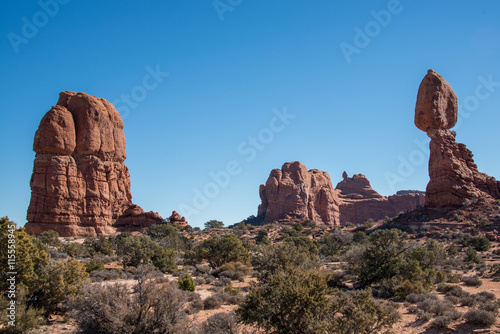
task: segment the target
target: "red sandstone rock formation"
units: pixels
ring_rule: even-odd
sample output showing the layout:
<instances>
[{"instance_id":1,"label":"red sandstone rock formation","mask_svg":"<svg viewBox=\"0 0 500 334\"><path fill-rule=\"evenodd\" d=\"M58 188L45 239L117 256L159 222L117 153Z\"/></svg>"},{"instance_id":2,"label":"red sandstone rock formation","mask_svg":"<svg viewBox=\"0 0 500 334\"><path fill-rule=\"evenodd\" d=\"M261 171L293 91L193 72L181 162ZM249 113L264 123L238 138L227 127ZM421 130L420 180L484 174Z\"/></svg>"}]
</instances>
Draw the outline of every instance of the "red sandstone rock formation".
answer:
<instances>
[{"instance_id":1,"label":"red sandstone rock formation","mask_svg":"<svg viewBox=\"0 0 500 334\"><path fill-rule=\"evenodd\" d=\"M315 221L320 225L342 225L348 222L359 223L372 219L377 220L387 216L391 217L423 205L425 197L424 192L412 191L404 191L388 197L383 196L373 190L365 176L360 173L349 178L346 172L343 173L343 180L333 189L329 175L325 172L317 170L307 171L306 167L299 162L284 163L282 170L274 169L271 173L265 185L260 185L260 195L262 202L258 210L258 215L264 215L264 223L271 223L275 221L288 223L310 219Z\"/></svg>"},{"instance_id":2,"label":"red sandstone rock formation","mask_svg":"<svg viewBox=\"0 0 500 334\"><path fill-rule=\"evenodd\" d=\"M183 228L187 227L188 223L185 218L185 217L182 216L175 211L173 211L171 216L169 218L169 222L174 224L178 224Z\"/></svg>"},{"instance_id":3,"label":"red sandstone rock formation","mask_svg":"<svg viewBox=\"0 0 500 334\"><path fill-rule=\"evenodd\" d=\"M339 199L340 220L341 224L352 223L360 223L372 219L376 221L387 216L392 217L397 215L401 212L405 212L420 206L424 206L425 196L422 192L414 191L402 191L394 195L387 197L381 195L372 188L367 178L361 174L357 174L350 178L344 173L344 180L338 183L336 189L340 191Z\"/></svg>"},{"instance_id":4,"label":"red sandstone rock formation","mask_svg":"<svg viewBox=\"0 0 500 334\"><path fill-rule=\"evenodd\" d=\"M448 130L456 124L458 111L456 96L451 87L440 75L430 69L419 86L415 110L415 125L431 138L430 147L429 173L430 179L426 189L426 198L425 205L430 207L441 206L460 206L470 201L475 201L480 198L493 199L500 199L500 183L494 178L479 172L473 158L473 154L462 144L455 142L455 132Z\"/></svg>"},{"instance_id":5,"label":"red sandstone rock formation","mask_svg":"<svg viewBox=\"0 0 500 334\"><path fill-rule=\"evenodd\" d=\"M41 121L35 136L33 149L36 153L32 177L30 183L32 191L31 201L28 209L26 229L29 233L37 234L50 229L57 231L62 236L105 235L115 232L116 228L131 226L137 228L149 226L153 223L162 221L161 217L154 213L145 213L140 207L132 205L131 199L129 171L124 162L126 158L123 122L119 114L108 101L82 93L62 92L57 105L47 112Z\"/></svg>"},{"instance_id":6,"label":"red sandstone rock formation","mask_svg":"<svg viewBox=\"0 0 500 334\"><path fill-rule=\"evenodd\" d=\"M306 167L296 160L295 162L285 163L281 170L277 169L272 170L266 184L260 186L260 195L262 202L258 209L258 215L264 215L264 222L271 223L275 221L290 222L301 221L309 219L316 221L318 224L331 225L339 225L338 196L337 192L333 189L331 181L328 173L314 169L308 171Z\"/></svg>"}]
</instances>

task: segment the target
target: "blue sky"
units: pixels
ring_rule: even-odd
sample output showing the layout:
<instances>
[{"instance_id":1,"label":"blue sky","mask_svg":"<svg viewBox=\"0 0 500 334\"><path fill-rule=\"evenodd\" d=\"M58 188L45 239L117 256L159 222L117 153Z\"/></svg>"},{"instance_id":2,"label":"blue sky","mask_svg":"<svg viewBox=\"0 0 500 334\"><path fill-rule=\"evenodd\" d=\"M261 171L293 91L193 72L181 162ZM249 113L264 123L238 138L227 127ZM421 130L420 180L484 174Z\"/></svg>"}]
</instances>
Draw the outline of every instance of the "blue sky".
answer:
<instances>
[{"instance_id":1,"label":"blue sky","mask_svg":"<svg viewBox=\"0 0 500 334\"><path fill-rule=\"evenodd\" d=\"M0 14L1 87L0 112L0 157L0 216L7 215L19 225L24 224L30 197L29 183L34 159L32 148L34 134L43 115L57 102L59 91L72 90L104 98L115 104L124 118L128 157L126 162L131 174L133 202L168 217L173 209L188 217L191 225L198 226L211 219L220 219L228 226L256 213L259 200L258 190L273 168L280 168L284 162L299 160L308 167L328 171L335 186L344 170L349 174L364 173L375 189L385 196L405 188L424 190L427 183L428 137L413 125L415 99L419 83L430 67L438 72L453 86L461 105L457 139L471 149L480 170L500 178L498 158L500 112L500 3L496 1L361 1L251 0L189 1L106 1L48 0L42 1L2 2ZM213 175L220 175L219 184L213 181Z\"/></svg>"}]
</instances>

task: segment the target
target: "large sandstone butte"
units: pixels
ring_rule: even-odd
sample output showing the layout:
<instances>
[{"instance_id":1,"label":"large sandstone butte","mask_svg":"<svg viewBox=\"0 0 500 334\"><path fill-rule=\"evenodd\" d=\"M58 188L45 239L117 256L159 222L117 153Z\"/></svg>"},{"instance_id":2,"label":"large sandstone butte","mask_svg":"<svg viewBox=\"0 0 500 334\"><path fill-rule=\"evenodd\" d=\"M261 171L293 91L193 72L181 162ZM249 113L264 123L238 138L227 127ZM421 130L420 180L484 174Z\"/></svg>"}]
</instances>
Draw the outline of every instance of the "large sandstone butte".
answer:
<instances>
[{"instance_id":1,"label":"large sandstone butte","mask_svg":"<svg viewBox=\"0 0 500 334\"><path fill-rule=\"evenodd\" d=\"M258 215L264 218L264 223L281 222L295 222L310 219L321 225L342 225L348 222L359 223L371 219L377 220L387 216L391 217L423 205L425 196L422 192L414 191L399 192L395 195L387 197L381 195L371 188L370 183L363 174L354 175L351 179L344 171L342 180L334 190L328 173L315 169L309 170L298 161L284 164L281 170L273 169L266 183L260 186L260 195L262 202L259 206Z\"/></svg>"},{"instance_id":2,"label":"large sandstone butte","mask_svg":"<svg viewBox=\"0 0 500 334\"><path fill-rule=\"evenodd\" d=\"M433 70L429 70L419 86L415 110L415 125L431 138L430 145L429 173L430 179L426 189L426 198L425 203L426 207L449 206L459 206L476 201L480 198L491 199L500 199L500 182L484 173L479 172L474 162L472 152L463 144L455 142L456 133L449 130L456 124L458 112L457 98L448 82Z\"/></svg>"},{"instance_id":3,"label":"large sandstone butte","mask_svg":"<svg viewBox=\"0 0 500 334\"><path fill-rule=\"evenodd\" d=\"M285 163L281 169L273 169L265 185L260 185L260 197L262 201L258 209L258 216L264 216L264 223L271 223L275 221L286 222L292 221L315 220L318 224L329 225L337 225L340 223L338 205L339 207L338 193L334 190L328 173L316 169L308 170L304 165L297 161L293 162Z\"/></svg>"},{"instance_id":4,"label":"large sandstone butte","mask_svg":"<svg viewBox=\"0 0 500 334\"><path fill-rule=\"evenodd\" d=\"M377 220L387 216L392 217L398 215L399 213L408 211L424 205L425 199L425 193L418 191L400 191L395 194L388 197L381 195L371 187L368 179L362 174L357 174L350 177L344 172L342 181L337 184L336 189L340 192L339 196L340 202L339 211L340 209L340 220L341 224L352 223L360 223L370 219Z\"/></svg>"},{"instance_id":5,"label":"large sandstone butte","mask_svg":"<svg viewBox=\"0 0 500 334\"><path fill-rule=\"evenodd\" d=\"M124 162L126 158L125 141L122 119L111 103L101 98L97 98L86 94L66 91L61 93L57 105L52 107L44 116L35 135L33 149L36 153L32 177L30 183L32 193L27 215L28 222L25 226L28 233L38 234L47 230L56 230L61 236L108 235L118 230L138 230L163 221L157 213L147 212L132 203L131 187L128 169Z\"/></svg>"}]
</instances>

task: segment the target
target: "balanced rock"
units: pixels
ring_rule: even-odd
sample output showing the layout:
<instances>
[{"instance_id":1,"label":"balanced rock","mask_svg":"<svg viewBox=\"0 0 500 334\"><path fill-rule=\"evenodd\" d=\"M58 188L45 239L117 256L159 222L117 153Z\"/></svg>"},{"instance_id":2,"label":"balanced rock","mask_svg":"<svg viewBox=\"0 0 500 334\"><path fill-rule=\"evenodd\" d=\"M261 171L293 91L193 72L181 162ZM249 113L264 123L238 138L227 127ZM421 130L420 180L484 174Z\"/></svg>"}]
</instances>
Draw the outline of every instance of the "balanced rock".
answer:
<instances>
[{"instance_id":1,"label":"balanced rock","mask_svg":"<svg viewBox=\"0 0 500 334\"><path fill-rule=\"evenodd\" d=\"M431 138L430 145L429 175L430 180L427 186L425 205L429 207L444 206L457 206L476 201L480 198L491 199L500 199L500 183L494 178L479 172L474 162L472 153L464 144L456 143L455 138L455 132L448 130L456 124L458 112L457 99L450 85L436 72L429 70L419 86L415 111L415 125L426 133Z\"/></svg>"},{"instance_id":2,"label":"balanced rock","mask_svg":"<svg viewBox=\"0 0 500 334\"><path fill-rule=\"evenodd\" d=\"M153 222L162 221L161 217L155 213L146 214L137 207L132 205L131 199L129 170L124 163L126 157L124 128L120 115L108 101L85 94L66 91L61 93L57 105L52 107L44 116L35 135L33 149L36 153L32 177L30 183L32 193L27 215L28 222L25 226L28 233L38 234L49 229L57 231L62 236L107 235L116 231L116 221L127 211L126 219L120 220L118 226L133 226L140 228L150 226Z\"/></svg>"},{"instance_id":3,"label":"balanced rock","mask_svg":"<svg viewBox=\"0 0 500 334\"><path fill-rule=\"evenodd\" d=\"M336 189L340 191L339 197L340 203L339 207L340 213L340 222L343 225L349 222L354 223L361 223L370 219L377 220L381 219L387 216L392 217L397 215L401 212L405 212L419 206L423 206L425 201L425 193L417 191L401 191L394 195L387 197L381 195L372 188L368 179L362 174L356 174L350 177L344 174L342 181L337 184Z\"/></svg>"},{"instance_id":4,"label":"balanced rock","mask_svg":"<svg viewBox=\"0 0 500 334\"><path fill-rule=\"evenodd\" d=\"M271 223L275 221L286 222L292 222L301 221L309 219L324 225L335 225L339 224L338 193L334 190L328 173L315 169L308 171L304 165L297 161L286 163L281 168L272 170L266 184L260 186L260 197L262 201L258 209L258 216L264 216L264 223Z\"/></svg>"}]
</instances>

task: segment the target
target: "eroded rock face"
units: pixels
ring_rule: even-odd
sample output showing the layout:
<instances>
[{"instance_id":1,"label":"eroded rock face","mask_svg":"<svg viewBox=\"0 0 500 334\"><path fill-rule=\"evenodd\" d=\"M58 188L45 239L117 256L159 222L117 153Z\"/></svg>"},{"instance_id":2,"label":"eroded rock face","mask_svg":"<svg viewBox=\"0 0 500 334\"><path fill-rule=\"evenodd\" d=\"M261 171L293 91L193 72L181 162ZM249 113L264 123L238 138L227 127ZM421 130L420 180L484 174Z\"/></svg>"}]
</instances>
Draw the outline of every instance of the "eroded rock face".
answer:
<instances>
[{"instance_id":1,"label":"eroded rock face","mask_svg":"<svg viewBox=\"0 0 500 334\"><path fill-rule=\"evenodd\" d=\"M185 218L175 211L173 211L171 216L169 218L169 222L171 223L180 225L183 228L187 227L188 223Z\"/></svg>"},{"instance_id":2,"label":"eroded rock face","mask_svg":"<svg viewBox=\"0 0 500 334\"><path fill-rule=\"evenodd\" d=\"M475 201L481 198L500 199L500 184L496 179L478 171L473 159L473 154L464 144L456 143L455 138L455 132L448 130L456 124L458 112L457 99L450 85L436 72L429 70L419 87L415 111L415 123L418 128L426 132L431 139L430 144L429 174L430 180L426 189L426 200L425 205L430 207L443 206L460 206L471 201Z\"/></svg>"},{"instance_id":3,"label":"eroded rock face","mask_svg":"<svg viewBox=\"0 0 500 334\"><path fill-rule=\"evenodd\" d=\"M264 215L264 223L271 223L275 221L286 222L302 221L308 219L316 221L318 224L331 225L339 225L338 192L334 190L328 173L315 169L308 171L306 167L296 160L295 162L285 163L281 169L273 169L265 185L260 185L260 197L262 202L258 210L258 215Z\"/></svg>"},{"instance_id":4,"label":"eroded rock face","mask_svg":"<svg viewBox=\"0 0 500 334\"><path fill-rule=\"evenodd\" d=\"M119 114L108 101L85 94L66 91L61 93L58 103L48 111L41 121L35 136L33 149L36 153L32 177L30 183L32 191L31 201L28 209L26 229L29 233L37 234L50 229L57 231L62 236L105 235L115 232L117 227L133 226L144 227L149 225L158 218L153 214L137 213L140 208L132 205L130 187L130 178L127 166L123 163L126 158L123 122ZM116 225L117 220L126 211L127 216Z\"/></svg>"},{"instance_id":5,"label":"eroded rock face","mask_svg":"<svg viewBox=\"0 0 500 334\"><path fill-rule=\"evenodd\" d=\"M425 193L417 191L401 191L394 195L387 197L381 195L372 188L368 179L362 174L357 174L350 177L343 175L344 179L336 185L336 189L340 191L339 197L340 201L339 209L340 211L340 221L342 225L350 222L356 224L372 219L375 221L387 217L393 217L397 215L401 212L405 212L419 206L423 206L425 201Z\"/></svg>"}]
</instances>

